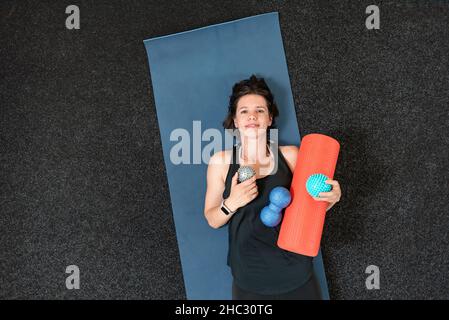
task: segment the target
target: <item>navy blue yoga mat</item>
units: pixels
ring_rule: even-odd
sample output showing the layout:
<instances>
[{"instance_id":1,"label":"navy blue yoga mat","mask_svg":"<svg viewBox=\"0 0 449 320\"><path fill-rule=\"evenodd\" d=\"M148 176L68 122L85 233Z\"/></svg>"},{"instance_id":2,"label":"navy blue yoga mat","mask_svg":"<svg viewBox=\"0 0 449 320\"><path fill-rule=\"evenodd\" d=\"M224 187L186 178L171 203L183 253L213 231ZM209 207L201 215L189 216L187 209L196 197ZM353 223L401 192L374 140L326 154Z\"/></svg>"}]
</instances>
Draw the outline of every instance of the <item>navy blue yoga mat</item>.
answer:
<instances>
[{"instance_id":1,"label":"navy blue yoga mat","mask_svg":"<svg viewBox=\"0 0 449 320\"><path fill-rule=\"evenodd\" d=\"M216 230L209 227L203 213L206 182L207 158L202 159L201 151L213 142L201 136L206 129L219 129L223 135L224 131L221 124L226 115L229 97L233 83L247 78L252 74L265 78L275 97L280 111L280 116L277 120L280 145L299 145L300 137L285 57L277 12L273 12L166 36L145 40L156 107L170 192L171 201L185 284L187 299L231 299L231 274L226 262L228 241L227 236L227 227ZM329 298L321 254L314 261L315 270L320 282L324 300ZM183 162L178 164L180 152L180 142L188 142L189 153L183 152ZM225 145L224 139L220 141L223 150L230 148L233 143Z\"/></svg>"}]
</instances>

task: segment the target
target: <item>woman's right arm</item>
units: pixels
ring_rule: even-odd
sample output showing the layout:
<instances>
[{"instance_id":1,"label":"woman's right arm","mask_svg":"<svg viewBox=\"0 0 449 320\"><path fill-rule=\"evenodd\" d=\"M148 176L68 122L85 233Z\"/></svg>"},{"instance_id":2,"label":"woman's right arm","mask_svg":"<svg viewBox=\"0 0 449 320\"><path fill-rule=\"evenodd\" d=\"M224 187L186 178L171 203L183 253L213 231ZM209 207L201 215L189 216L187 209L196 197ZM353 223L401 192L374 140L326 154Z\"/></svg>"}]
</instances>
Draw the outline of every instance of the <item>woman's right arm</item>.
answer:
<instances>
[{"instance_id":1,"label":"woman's right arm","mask_svg":"<svg viewBox=\"0 0 449 320\"><path fill-rule=\"evenodd\" d=\"M225 188L225 180L224 173L227 168L229 168L229 160L227 161L225 152L224 151L214 154L210 159L207 171L207 189L205 199L205 204L204 215L210 226L217 229L223 226L230 220L233 215L232 213L227 215L221 211L221 204L223 200L222 195ZM229 197L225 201L225 205L234 212L238 209L254 199L257 195L257 186L254 177L239 184L237 184L237 171L232 180L231 188Z\"/></svg>"}]
</instances>

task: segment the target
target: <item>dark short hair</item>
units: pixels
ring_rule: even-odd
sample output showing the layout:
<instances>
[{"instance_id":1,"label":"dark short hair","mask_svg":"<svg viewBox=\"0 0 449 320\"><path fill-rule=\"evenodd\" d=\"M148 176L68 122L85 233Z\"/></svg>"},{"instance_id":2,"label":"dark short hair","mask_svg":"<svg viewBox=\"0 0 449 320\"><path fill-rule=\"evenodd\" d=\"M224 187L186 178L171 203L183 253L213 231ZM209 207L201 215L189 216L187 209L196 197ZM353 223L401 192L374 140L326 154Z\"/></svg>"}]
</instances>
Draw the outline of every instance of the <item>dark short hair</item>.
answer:
<instances>
[{"instance_id":1,"label":"dark short hair","mask_svg":"<svg viewBox=\"0 0 449 320\"><path fill-rule=\"evenodd\" d=\"M232 89L232 94L229 100L228 113L223 123L223 127L226 129L236 129L234 123L233 119L236 115L237 107L238 102L241 97L248 94L256 94L264 97L267 103L269 113L272 118L272 124L267 128L267 132L270 129L275 128L275 119L279 114L277 106L274 100L274 97L264 79L265 78L257 78L254 74L249 78L236 83Z\"/></svg>"}]
</instances>

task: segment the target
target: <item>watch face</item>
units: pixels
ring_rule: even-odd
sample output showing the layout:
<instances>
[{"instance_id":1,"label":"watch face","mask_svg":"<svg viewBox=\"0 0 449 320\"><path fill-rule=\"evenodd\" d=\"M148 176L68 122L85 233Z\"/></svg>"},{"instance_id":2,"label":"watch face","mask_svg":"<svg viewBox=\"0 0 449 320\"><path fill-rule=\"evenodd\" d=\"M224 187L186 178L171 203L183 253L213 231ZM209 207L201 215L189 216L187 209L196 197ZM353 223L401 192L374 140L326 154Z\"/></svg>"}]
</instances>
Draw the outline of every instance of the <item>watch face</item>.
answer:
<instances>
[{"instance_id":1,"label":"watch face","mask_svg":"<svg viewBox=\"0 0 449 320\"><path fill-rule=\"evenodd\" d=\"M227 211L222 205L221 210L227 215L229 215L229 211Z\"/></svg>"}]
</instances>

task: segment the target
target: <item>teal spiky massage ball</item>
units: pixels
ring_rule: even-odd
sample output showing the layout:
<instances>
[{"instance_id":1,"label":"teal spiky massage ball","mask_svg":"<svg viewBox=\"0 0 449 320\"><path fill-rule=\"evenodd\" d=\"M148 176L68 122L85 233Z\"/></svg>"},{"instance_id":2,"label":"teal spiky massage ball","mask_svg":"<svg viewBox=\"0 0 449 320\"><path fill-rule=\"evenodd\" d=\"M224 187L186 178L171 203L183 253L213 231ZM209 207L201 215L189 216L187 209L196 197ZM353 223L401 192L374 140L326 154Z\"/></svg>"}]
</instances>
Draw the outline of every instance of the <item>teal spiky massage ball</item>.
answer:
<instances>
[{"instance_id":1,"label":"teal spiky massage ball","mask_svg":"<svg viewBox=\"0 0 449 320\"><path fill-rule=\"evenodd\" d=\"M306 184L306 189L309 194L313 197L318 197L319 193L322 192L328 192L332 190L332 185L325 183L325 181L330 179L325 175L323 174L313 174L307 179Z\"/></svg>"}]
</instances>

